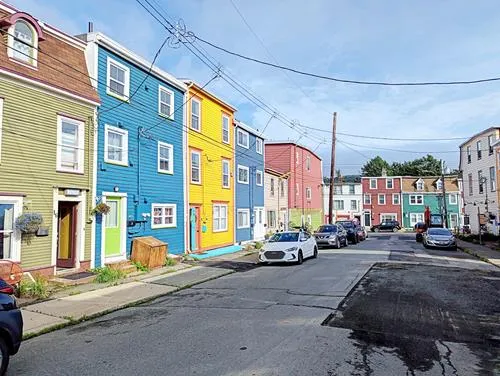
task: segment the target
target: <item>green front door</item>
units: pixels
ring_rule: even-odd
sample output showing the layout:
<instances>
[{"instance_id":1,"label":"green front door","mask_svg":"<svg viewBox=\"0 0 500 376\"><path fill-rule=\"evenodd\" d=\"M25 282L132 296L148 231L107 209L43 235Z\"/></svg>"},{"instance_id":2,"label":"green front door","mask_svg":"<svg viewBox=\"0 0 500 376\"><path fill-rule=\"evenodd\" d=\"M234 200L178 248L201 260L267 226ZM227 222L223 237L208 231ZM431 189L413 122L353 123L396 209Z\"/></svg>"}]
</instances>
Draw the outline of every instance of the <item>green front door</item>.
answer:
<instances>
[{"instance_id":1,"label":"green front door","mask_svg":"<svg viewBox=\"0 0 500 376\"><path fill-rule=\"evenodd\" d=\"M105 216L105 256L108 257L120 256L122 254L121 245L122 231L125 231L122 229L121 212L121 202L122 198L118 197L106 197L106 203L110 208L109 212Z\"/></svg>"}]
</instances>

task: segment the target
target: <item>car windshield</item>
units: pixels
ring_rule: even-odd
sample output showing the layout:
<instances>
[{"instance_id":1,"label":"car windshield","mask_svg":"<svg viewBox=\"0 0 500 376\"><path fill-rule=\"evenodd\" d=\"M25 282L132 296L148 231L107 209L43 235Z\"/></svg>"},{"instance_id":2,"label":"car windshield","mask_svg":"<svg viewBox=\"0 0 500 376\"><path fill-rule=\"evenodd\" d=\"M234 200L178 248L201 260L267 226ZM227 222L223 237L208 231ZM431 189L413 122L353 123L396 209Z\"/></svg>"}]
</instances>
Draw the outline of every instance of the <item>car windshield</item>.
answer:
<instances>
[{"instance_id":1,"label":"car windshield","mask_svg":"<svg viewBox=\"0 0 500 376\"><path fill-rule=\"evenodd\" d=\"M288 232L285 232L281 233L275 233L269 240L269 242L297 242L299 237L299 233L294 232L292 233Z\"/></svg>"},{"instance_id":2,"label":"car windshield","mask_svg":"<svg viewBox=\"0 0 500 376\"><path fill-rule=\"evenodd\" d=\"M322 233L323 232L328 232L333 233L337 232L337 226L331 225L327 225L329 226L320 226L318 230L318 232Z\"/></svg>"},{"instance_id":3,"label":"car windshield","mask_svg":"<svg viewBox=\"0 0 500 376\"><path fill-rule=\"evenodd\" d=\"M346 228L350 228L354 227L352 222L339 222L342 226Z\"/></svg>"},{"instance_id":4,"label":"car windshield","mask_svg":"<svg viewBox=\"0 0 500 376\"><path fill-rule=\"evenodd\" d=\"M452 235L450 231L450 230L442 228L432 228L428 230L428 234L431 235L446 236L450 236Z\"/></svg>"}]
</instances>

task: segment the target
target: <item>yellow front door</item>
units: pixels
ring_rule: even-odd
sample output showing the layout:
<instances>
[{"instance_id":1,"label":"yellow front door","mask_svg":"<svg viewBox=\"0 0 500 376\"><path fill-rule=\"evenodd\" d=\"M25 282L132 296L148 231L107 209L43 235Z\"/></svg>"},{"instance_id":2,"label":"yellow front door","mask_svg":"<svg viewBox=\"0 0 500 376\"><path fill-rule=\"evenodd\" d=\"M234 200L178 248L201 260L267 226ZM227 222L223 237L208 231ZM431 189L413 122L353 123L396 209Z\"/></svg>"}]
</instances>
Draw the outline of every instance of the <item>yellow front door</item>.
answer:
<instances>
[{"instance_id":1,"label":"yellow front door","mask_svg":"<svg viewBox=\"0 0 500 376\"><path fill-rule=\"evenodd\" d=\"M58 245L57 266L69 268L74 267L76 238L76 213L77 203L65 202L59 202L58 225Z\"/></svg>"}]
</instances>

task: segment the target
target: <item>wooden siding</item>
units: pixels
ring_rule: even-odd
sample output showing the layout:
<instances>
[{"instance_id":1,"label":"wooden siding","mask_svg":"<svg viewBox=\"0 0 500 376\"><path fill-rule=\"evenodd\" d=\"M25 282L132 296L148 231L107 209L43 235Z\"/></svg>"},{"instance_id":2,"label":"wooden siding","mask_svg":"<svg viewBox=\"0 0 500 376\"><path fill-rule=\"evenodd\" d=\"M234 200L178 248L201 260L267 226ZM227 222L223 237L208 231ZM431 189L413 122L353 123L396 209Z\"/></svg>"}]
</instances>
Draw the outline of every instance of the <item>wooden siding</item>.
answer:
<instances>
[{"instance_id":1,"label":"wooden siding","mask_svg":"<svg viewBox=\"0 0 500 376\"><path fill-rule=\"evenodd\" d=\"M113 192L114 187L118 187L120 193L127 193L127 219L143 220L142 213L151 213L147 223L127 228L126 253L130 255L132 240L139 236L152 236L167 243L169 252L178 254L185 252L185 230L186 224L184 199L183 142L184 130L183 125L184 113L183 109L184 93L167 83L150 75L142 86L128 102L124 102L106 93L107 79L107 61L108 56L130 69L130 94L132 94L148 73L104 48L99 46L98 55L98 86L102 101L99 117L97 184L97 195L101 196L103 192ZM120 127L128 132L128 167L104 162L105 125ZM151 224L153 219L152 204L176 204L176 227L151 229ZM182 108L174 114L173 120L158 115L158 106L159 84L174 92L174 109ZM174 149L173 156L174 170L172 175L158 172L158 141L172 145ZM102 262L104 251L102 244L102 224L99 219L96 228L96 265Z\"/></svg>"},{"instance_id":2,"label":"wooden siding","mask_svg":"<svg viewBox=\"0 0 500 376\"><path fill-rule=\"evenodd\" d=\"M279 228L279 221L284 221L283 215L283 211L288 212L288 183L287 179L281 179L276 175L265 171L265 185L264 192L267 228L265 229L268 231L273 231ZM276 227L271 227L267 220L269 211L273 211L276 212ZM271 195L270 186L271 188L271 179L274 179L274 195ZM284 185L284 193L281 197L281 180L283 181ZM284 223L286 227L289 223Z\"/></svg>"},{"instance_id":3,"label":"wooden siding","mask_svg":"<svg viewBox=\"0 0 500 376\"><path fill-rule=\"evenodd\" d=\"M194 95L200 102L201 117L200 121L201 131L198 132L190 128L188 134L188 172L189 200L190 204L197 204L201 206L201 225L206 227L206 232L201 231L201 249L207 249L225 246L229 244L234 244L234 231L235 227L234 214L235 207L234 200L235 179L234 174L235 169L234 158L234 114L231 110L212 98L203 91L190 87L189 92L189 98ZM228 218L228 224L227 231L213 232L213 206L216 202L227 204ZM190 180L190 151L193 147L201 153L201 184L192 184ZM228 189L222 187L222 158L230 161L230 188ZM222 143L222 113L228 114L230 121L229 134L229 144ZM188 123L191 127L191 107L189 104L188 117Z\"/></svg>"},{"instance_id":4,"label":"wooden siding","mask_svg":"<svg viewBox=\"0 0 500 376\"><path fill-rule=\"evenodd\" d=\"M3 116L3 130L1 140L0 175L0 192L24 193L24 211L41 213L44 218L44 225L49 227L49 237L35 237L29 242L23 241L21 247L21 261L24 268L52 265L52 243L53 221L57 223L53 207L53 187L72 187L88 190L87 197L92 197L93 135L93 124L94 108L71 100L29 87L18 82L0 77L0 97L4 97ZM84 174L76 174L56 172L57 116L60 112L85 121L85 133ZM91 225L87 223L85 227L85 260L89 260L91 253ZM87 198L87 214L90 210L89 202Z\"/></svg>"}]
</instances>

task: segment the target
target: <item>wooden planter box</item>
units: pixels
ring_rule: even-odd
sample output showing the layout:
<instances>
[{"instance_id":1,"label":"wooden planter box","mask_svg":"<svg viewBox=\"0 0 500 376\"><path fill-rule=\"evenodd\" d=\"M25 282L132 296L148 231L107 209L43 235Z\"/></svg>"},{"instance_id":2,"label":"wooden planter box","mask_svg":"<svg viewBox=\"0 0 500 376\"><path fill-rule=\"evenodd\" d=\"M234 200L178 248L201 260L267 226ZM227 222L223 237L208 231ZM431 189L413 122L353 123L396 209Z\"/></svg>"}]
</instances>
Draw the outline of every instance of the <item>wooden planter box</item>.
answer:
<instances>
[{"instance_id":1,"label":"wooden planter box","mask_svg":"<svg viewBox=\"0 0 500 376\"><path fill-rule=\"evenodd\" d=\"M141 237L133 239L131 259L134 262L139 262L143 265L150 269L162 267L165 261L167 254L168 248L167 244L151 236Z\"/></svg>"}]
</instances>

